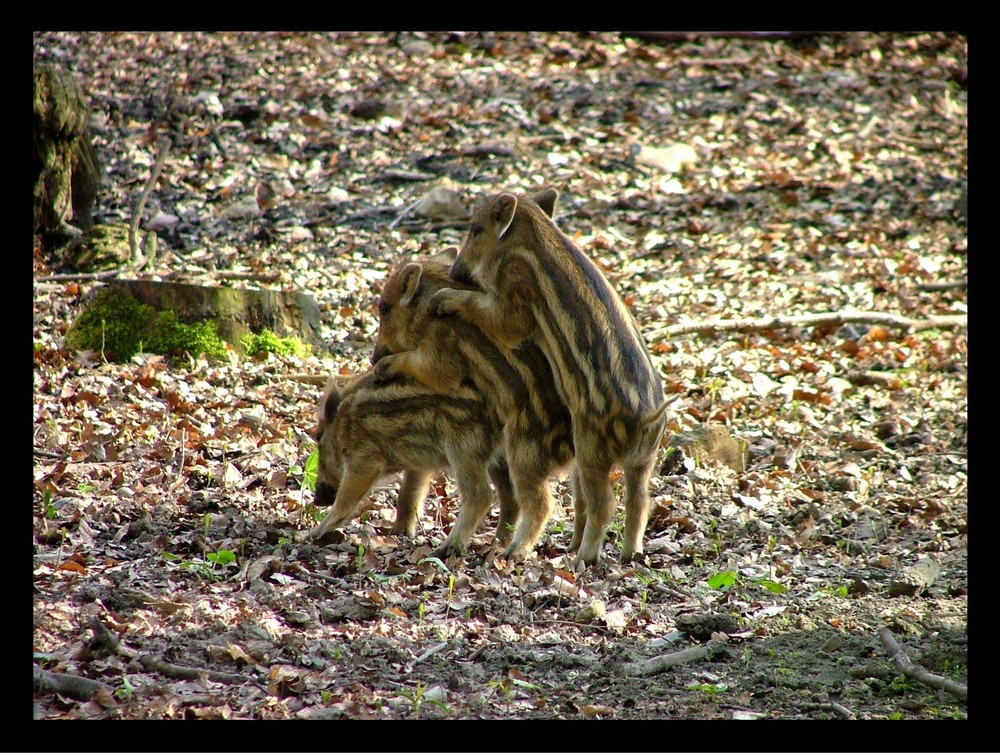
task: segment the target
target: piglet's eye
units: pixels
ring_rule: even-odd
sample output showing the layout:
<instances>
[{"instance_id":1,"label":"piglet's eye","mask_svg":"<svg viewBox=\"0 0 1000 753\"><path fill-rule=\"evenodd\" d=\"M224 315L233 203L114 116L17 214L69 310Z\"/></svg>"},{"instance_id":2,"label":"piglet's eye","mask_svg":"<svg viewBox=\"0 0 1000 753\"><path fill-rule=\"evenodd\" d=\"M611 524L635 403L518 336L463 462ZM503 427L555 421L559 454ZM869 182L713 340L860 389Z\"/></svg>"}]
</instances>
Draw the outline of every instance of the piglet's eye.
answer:
<instances>
[{"instance_id":1,"label":"piglet's eye","mask_svg":"<svg viewBox=\"0 0 1000 753\"><path fill-rule=\"evenodd\" d=\"M385 317L390 313L392 306L388 303L384 302L380 302L378 308L378 312L380 317Z\"/></svg>"}]
</instances>

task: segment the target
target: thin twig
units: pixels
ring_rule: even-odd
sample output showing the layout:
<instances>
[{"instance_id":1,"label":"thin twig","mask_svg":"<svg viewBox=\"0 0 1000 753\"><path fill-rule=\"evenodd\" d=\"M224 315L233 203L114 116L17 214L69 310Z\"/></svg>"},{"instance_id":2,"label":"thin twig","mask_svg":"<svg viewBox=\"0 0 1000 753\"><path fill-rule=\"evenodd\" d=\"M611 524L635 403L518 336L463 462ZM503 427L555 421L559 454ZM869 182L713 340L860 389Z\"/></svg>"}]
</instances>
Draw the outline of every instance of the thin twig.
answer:
<instances>
[{"instance_id":1,"label":"thin twig","mask_svg":"<svg viewBox=\"0 0 1000 753\"><path fill-rule=\"evenodd\" d=\"M414 665L427 659L448 647L448 642L446 641L433 646L414 659L408 666L411 670Z\"/></svg>"},{"instance_id":2,"label":"thin twig","mask_svg":"<svg viewBox=\"0 0 1000 753\"><path fill-rule=\"evenodd\" d=\"M57 459L62 459L68 457L70 453L65 451L57 452L35 447L33 447L33 455Z\"/></svg>"},{"instance_id":3,"label":"thin twig","mask_svg":"<svg viewBox=\"0 0 1000 753\"><path fill-rule=\"evenodd\" d=\"M155 255L155 245L148 258L144 258L140 255L136 239L136 235L142 212L152 190L162 170L168 152L171 146L171 140L165 137L158 142L157 156L150 175L145 184L134 211L129 227L129 242L132 258L133 269L142 269L146 264L151 263Z\"/></svg>"},{"instance_id":4,"label":"thin twig","mask_svg":"<svg viewBox=\"0 0 1000 753\"><path fill-rule=\"evenodd\" d=\"M388 227L389 231L393 229L409 214L419 205L422 200L422 198L413 202L402 210L403 211L392 221Z\"/></svg>"},{"instance_id":5,"label":"thin twig","mask_svg":"<svg viewBox=\"0 0 1000 753\"><path fill-rule=\"evenodd\" d=\"M186 457L186 429L182 429L182 433L180 441L181 449L181 456L176 479L170 487L171 491L177 490L184 481L183 471Z\"/></svg>"}]
</instances>

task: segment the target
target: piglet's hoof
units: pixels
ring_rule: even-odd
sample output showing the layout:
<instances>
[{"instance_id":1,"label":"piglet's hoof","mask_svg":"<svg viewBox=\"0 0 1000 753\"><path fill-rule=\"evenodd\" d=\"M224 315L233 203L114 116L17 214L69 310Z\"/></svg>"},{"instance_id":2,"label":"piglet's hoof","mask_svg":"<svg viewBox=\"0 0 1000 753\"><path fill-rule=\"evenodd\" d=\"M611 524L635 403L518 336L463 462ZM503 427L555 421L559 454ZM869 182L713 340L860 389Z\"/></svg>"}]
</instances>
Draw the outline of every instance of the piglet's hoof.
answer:
<instances>
[{"instance_id":1,"label":"piglet's hoof","mask_svg":"<svg viewBox=\"0 0 1000 753\"><path fill-rule=\"evenodd\" d=\"M455 312L452 295L453 291L450 289L443 289L436 292L431 298L428 304L428 312L431 316L435 316L439 317L451 314Z\"/></svg>"}]
</instances>

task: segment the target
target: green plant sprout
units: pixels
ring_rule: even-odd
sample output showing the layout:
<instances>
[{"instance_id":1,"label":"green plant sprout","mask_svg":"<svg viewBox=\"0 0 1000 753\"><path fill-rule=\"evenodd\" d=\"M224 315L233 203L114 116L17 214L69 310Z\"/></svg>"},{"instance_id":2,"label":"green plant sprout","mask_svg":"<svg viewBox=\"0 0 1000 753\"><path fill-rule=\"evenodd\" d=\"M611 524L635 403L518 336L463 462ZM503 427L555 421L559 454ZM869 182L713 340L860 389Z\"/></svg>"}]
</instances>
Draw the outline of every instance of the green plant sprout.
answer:
<instances>
[{"instance_id":1,"label":"green plant sprout","mask_svg":"<svg viewBox=\"0 0 1000 753\"><path fill-rule=\"evenodd\" d=\"M406 691L401 691L400 695L408 700L412 703L414 718L420 719L420 712L423 700L423 696L427 686L422 682L418 680L413 693Z\"/></svg>"},{"instance_id":2,"label":"green plant sprout","mask_svg":"<svg viewBox=\"0 0 1000 753\"><path fill-rule=\"evenodd\" d=\"M505 701L506 715L510 716L510 705L513 689L513 681L509 678L494 679L489 681L488 686L493 687L500 691Z\"/></svg>"},{"instance_id":3,"label":"green plant sprout","mask_svg":"<svg viewBox=\"0 0 1000 753\"><path fill-rule=\"evenodd\" d=\"M307 491L315 491L318 475L318 464L319 452L317 447L312 452L307 459L303 470L301 470L302 480L301 484L303 489Z\"/></svg>"},{"instance_id":4,"label":"green plant sprout","mask_svg":"<svg viewBox=\"0 0 1000 753\"><path fill-rule=\"evenodd\" d=\"M182 569L193 573L199 577L214 580L222 578L230 567L235 567L237 562L236 555L230 550L222 549L216 552L206 554L205 559L186 560L178 555L166 551L162 552L162 557L169 563L173 564Z\"/></svg>"},{"instance_id":5,"label":"green plant sprout","mask_svg":"<svg viewBox=\"0 0 1000 753\"><path fill-rule=\"evenodd\" d=\"M448 589L446 601L446 607L445 618L447 619L450 613L450 608L454 593L455 579L454 573L449 573Z\"/></svg>"},{"instance_id":6,"label":"green plant sprout","mask_svg":"<svg viewBox=\"0 0 1000 753\"><path fill-rule=\"evenodd\" d=\"M700 691L709 697L714 697L729 690L729 686L725 683L693 683L687 686L687 689Z\"/></svg>"},{"instance_id":7,"label":"green plant sprout","mask_svg":"<svg viewBox=\"0 0 1000 753\"><path fill-rule=\"evenodd\" d=\"M123 671L122 676L123 687L119 688L115 691L115 695L120 699L126 702L132 701L134 689L127 676Z\"/></svg>"},{"instance_id":8,"label":"green plant sprout","mask_svg":"<svg viewBox=\"0 0 1000 753\"><path fill-rule=\"evenodd\" d=\"M781 594L788 592L788 587L769 579L763 578L742 578L736 571L726 570L714 574L707 579L708 586L714 590L733 587L735 584L744 582L757 585L772 593Z\"/></svg>"}]
</instances>

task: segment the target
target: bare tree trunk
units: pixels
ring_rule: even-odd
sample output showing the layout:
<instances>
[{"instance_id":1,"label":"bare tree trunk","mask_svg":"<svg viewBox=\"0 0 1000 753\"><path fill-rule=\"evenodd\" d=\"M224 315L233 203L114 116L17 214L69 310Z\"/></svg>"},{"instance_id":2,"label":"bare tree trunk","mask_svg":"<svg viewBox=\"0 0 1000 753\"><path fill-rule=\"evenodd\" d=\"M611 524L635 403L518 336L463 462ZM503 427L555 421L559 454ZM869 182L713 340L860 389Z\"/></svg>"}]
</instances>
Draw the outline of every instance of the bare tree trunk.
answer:
<instances>
[{"instance_id":1,"label":"bare tree trunk","mask_svg":"<svg viewBox=\"0 0 1000 753\"><path fill-rule=\"evenodd\" d=\"M34 164L34 232L47 236L76 236L93 225L91 214L100 182L100 170L96 153L90 139L88 125L89 109L82 92L72 75L49 65L41 65L34 69L34 109L33 132Z\"/></svg>"}]
</instances>

